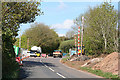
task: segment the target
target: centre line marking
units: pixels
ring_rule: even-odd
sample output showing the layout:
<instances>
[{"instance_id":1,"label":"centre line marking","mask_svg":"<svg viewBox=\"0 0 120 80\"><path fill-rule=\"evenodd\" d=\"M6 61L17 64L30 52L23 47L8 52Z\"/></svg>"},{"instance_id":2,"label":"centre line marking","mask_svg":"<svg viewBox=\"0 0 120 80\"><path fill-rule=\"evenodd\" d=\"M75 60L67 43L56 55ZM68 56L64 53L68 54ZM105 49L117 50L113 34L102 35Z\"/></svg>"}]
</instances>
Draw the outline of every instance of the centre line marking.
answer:
<instances>
[{"instance_id":1,"label":"centre line marking","mask_svg":"<svg viewBox=\"0 0 120 80\"><path fill-rule=\"evenodd\" d=\"M42 60L40 60L40 61L44 66L48 68L52 71L54 72L54 70L43 63L42 62Z\"/></svg>"},{"instance_id":2,"label":"centre line marking","mask_svg":"<svg viewBox=\"0 0 120 80\"><path fill-rule=\"evenodd\" d=\"M48 67L46 64L45 67Z\"/></svg>"},{"instance_id":3,"label":"centre line marking","mask_svg":"<svg viewBox=\"0 0 120 80\"><path fill-rule=\"evenodd\" d=\"M55 73L58 75L62 77L63 78L67 78L62 75L58 73Z\"/></svg>"},{"instance_id":4,"label":"centre line marking","mask_svg":"<svg viewBox=\"0 0 120 80\"><path fill-rule=\"evenodd\" d=\"M54 72L54 70L53 69L49 67L50 70Z\"/></svg>"},{"instance_id":5,"label":"centre line marking","mask_svg":"<svg viewBox=\"0 0 120 80\"><path fill-rule=\"evenodd\" d=\"M40 61L44 66L48 68L52 71L54 72L54 70L43 63L41 59ZM67 78L65 77L59 73L56 73L57 75L63 78Z\"/></svg>"}]
</instances>

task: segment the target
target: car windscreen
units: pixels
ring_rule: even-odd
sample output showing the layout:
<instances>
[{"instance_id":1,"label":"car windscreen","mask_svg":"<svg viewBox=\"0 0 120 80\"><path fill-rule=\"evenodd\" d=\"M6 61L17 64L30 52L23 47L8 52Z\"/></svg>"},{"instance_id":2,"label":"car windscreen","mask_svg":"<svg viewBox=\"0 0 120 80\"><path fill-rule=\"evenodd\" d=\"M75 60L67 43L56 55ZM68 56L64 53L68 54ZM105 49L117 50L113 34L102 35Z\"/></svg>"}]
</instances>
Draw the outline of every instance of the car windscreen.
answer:
<instances>
[{"instance_id":1,"label":"car windscreen","mask_svg":"<svg viewBox=\"0 0 120 80\"><path fill-rule=\"evenodd\" d=\"M34 54L36 52L30 52L30 54Z\"/></svg>"},{"instance_id":2,"label":"car windscreen","mask_svg":"<svg viewBox=\"0 0 120 80\"><path fill-rule=\"evenodd\" d=\"M38 52L36 50L32 50L29 52L33 53Z\"/></svg>"}]
</instances>

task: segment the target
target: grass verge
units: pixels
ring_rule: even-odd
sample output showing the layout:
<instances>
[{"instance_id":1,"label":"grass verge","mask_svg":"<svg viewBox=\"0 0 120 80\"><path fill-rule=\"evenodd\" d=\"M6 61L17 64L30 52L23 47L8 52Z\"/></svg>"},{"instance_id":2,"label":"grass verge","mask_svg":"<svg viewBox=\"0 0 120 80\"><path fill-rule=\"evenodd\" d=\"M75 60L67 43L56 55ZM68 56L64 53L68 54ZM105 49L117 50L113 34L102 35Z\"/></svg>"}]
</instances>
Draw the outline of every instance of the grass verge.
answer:
<instances>
[{"instance_id":1,"label":"grass verge","mask_svg":"<svg viewBox=\"0 0 120 80\"><path fill-rule=\"evenodd\" d=\"M94 70L90 68L86 67L80 67L80 69L86 71L97 75L108 79L116 80L120 80L120 77L119 79L118 75L113 75L113 74L108 72L104 72L100 70Z\"/></svg>"},{"instance_id":2,"label":"grass verge","mask_svg":"<svg viewBox=\"0 0 120 80\"><path fill-rule=\"evenodd\" d=\"M94 70L90 67L81 67L78 69L85 71L86 71L99 76L112 80L120 80L120 76L119 78L118 75L113 75L112 73L108 72L104 72L100 70ZM67 58L62 58L61 62L63 63L67 62L68 59L70 59L70 57L65 57ZM71 65L74 65L72 62ZM73 66L73 68L74 68L74 67Z\"/></svg>"},{"instance_id":3,"label":"grass verge","mask_svg":"<svg viewBox=\"0 0 120 80\"><path fill-rule=\"evenodd\" d=\"M62 58L62 61L65 62L69 59L71 58L69 57L65 57L67 58Z\"/></svg>"}]
</instances>

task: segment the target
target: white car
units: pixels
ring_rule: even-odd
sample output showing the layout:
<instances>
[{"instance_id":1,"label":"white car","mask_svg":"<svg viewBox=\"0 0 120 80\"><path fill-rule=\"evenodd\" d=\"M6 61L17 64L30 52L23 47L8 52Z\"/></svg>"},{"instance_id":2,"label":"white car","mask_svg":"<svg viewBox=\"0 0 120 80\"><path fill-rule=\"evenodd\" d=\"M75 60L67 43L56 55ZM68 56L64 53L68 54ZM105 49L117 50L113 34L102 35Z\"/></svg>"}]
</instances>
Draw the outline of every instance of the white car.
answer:
<instances>
[{"instance_id":1,"label":"white car","mask_svg":"<svg viewBox=\"0 0 120 80\"><path fill-rule=\"evenodd\" d=\"M36 52L30 52L30 57L36 57L38 56L34 53Z\"/></svg>"}]
</instances>

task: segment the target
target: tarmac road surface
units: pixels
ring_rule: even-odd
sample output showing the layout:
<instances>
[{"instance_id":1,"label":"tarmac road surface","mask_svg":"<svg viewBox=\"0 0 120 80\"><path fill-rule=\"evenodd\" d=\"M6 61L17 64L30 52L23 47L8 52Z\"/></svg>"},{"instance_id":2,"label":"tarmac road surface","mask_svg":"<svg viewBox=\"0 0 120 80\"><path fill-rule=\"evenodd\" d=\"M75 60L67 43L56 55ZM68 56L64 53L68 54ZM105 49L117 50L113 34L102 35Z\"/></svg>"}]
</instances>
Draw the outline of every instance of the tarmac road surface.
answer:
<instances>
[{"instance_id":1,"label":"tarmac road surface","mask_svg":"<svg viewBox=\"0 0 120 80\"><path fill-rule=\"evenodd\" d=\"M29 57L31 58L24 59L23 63L23 67L22 65L20 73L20 78L24 79L29 78L97 78L101 80L102 79L98 76L94 75L90 73L85 72L76 70L68 67L64 65L61 63L60 64L60 59L62 58L51 58L53 57L46 58L42 58L38 57L34 58L35 57Z\"/></svg>"}]
</instances>

